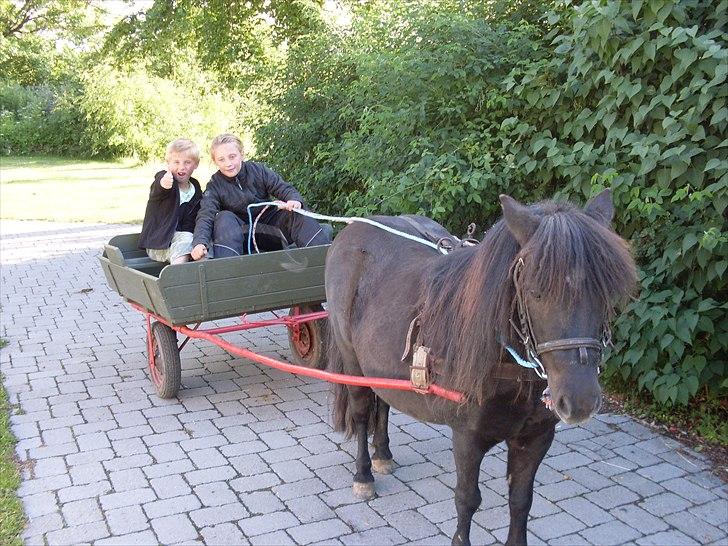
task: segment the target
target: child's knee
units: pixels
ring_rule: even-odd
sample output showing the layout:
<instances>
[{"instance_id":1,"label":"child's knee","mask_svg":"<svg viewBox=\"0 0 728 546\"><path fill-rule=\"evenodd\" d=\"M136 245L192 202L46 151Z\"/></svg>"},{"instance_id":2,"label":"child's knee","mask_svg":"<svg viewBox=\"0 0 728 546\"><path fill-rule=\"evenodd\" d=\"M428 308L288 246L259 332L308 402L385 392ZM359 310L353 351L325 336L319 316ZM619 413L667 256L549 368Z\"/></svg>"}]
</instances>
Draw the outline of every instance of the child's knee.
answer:
<instances>
[{"instance_id":1,"label":"child's knee","mask_svg":"<svg viewBox=\"0 0 728 546\"><path fill-rule=\"evenodd\" d=\"M236 228L240 225L240 221L235 213L231 211L227 210L222 210L216 214L214 222L214 229Z\"/></svg>"}]
</instances>

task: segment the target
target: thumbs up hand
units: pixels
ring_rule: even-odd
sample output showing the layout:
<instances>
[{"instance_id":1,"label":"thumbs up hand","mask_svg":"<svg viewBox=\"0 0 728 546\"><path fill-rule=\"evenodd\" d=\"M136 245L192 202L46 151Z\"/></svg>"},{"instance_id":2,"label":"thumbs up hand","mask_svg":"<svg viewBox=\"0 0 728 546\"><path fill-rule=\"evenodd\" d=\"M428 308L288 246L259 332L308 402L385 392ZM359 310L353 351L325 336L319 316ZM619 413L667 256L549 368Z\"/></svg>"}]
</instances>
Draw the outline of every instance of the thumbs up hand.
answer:
<instances>
[{"instance_id":1,"label":"thumbs up hand","mask_svg":"<svg viewBox=\"0 0 728 546\"><path fill-rule=\"evenodd\" d=\"M163 177L161 178L160 183L161 187L165 189L171 189L173 184L173 176L171 171L167 169L167 171Z\"/></svg>"}]
</instances>

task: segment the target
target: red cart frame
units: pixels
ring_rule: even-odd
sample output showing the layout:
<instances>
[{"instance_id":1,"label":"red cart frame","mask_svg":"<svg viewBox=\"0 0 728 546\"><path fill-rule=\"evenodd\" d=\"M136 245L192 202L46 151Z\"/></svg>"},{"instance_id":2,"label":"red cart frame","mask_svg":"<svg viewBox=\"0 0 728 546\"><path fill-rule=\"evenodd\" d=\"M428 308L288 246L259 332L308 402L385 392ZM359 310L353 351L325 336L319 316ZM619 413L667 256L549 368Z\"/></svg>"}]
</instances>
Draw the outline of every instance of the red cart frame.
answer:
<instances>
[{"instance_id":1,"label":"red cart frame","mask_svg":"<svg viewBox=\"0 0 728 546\"><path fill-rule=\"evenodd\" d=\"M200 323L191 328L187 326L175 325L131 300L130 305L145 316L146 322L150 375L157 388L163 379L161 368L154 355L160 352L155 349L154 324L151 319L187 337L176 349L181 350L190 338L206 340L236 356L248 359L285 372L323 380L328 382L355 386L416 392L422 394L430 394L459 403L465 401L462 393L450 390L431 384L425 388L418 388L409 380L356 376L336 373L306 367L277 360L233 344L223 339L221 335L228 333L243 331L257 328L281 325L288 327L294 339L299 335L302 324L328 318L328 311L304 313L258 321L248 321L247 315L243 315L239 324L217 328L199 329Z\"/></svg>"}]
</instances>

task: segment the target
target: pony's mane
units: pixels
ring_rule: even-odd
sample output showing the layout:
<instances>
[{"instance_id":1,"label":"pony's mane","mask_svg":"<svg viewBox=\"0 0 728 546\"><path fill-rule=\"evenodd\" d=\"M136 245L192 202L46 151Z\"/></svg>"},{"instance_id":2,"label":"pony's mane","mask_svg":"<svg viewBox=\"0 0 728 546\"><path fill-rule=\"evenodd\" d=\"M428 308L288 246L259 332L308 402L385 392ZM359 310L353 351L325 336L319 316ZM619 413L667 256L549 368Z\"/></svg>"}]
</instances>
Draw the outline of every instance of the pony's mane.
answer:
<instances>
[{"instance_id":1,"label":"pony's mane","mask_svg":"<svg viewBox=\"0 0 728 546\"><path fill-rule=\"evenodd\" d=\"M499 220L486 234L482 242L475 248L455 252L444 258L434 267L432 279L420 302L423 339L444 362L444 379L453 388L467 394L469 399L479 402L493 393L497 381L491 379L492 372L503 357L503 342L512 340L509 323L512 315L515 289L512 278L513 264L521 257L525 263L521 276L522 287L542 294L556 306L567 307L582 294L588 293L598 301L601 308L593 310L610 318L615 304L626 297L636 286L636 271L628 244L614 232L571 204L546 201L528 208L542 219L527 244L521 248L503 220Z\"/></svg>"}]
</instances>

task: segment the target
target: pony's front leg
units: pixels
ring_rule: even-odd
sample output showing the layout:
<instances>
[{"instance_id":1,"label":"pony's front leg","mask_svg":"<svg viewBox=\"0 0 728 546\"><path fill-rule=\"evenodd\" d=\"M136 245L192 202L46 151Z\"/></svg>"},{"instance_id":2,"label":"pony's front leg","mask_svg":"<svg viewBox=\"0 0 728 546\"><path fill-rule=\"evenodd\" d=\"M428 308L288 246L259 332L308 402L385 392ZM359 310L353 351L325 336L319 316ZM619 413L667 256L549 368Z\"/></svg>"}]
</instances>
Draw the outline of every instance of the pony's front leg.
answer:
<instances>
[{"instance_id":1,"label":"pony's front leg","mask_svg":"<svg viewBox=\"0 0 728 546\"><path fill-rule=\"evenodd\" d=\"M473 515L482 501L478 480L481 462L486 452L497 442L493 441L485 442L471 431L453 430L453 447L457 478L455 493L455 501L458 519L457 527L452 539L452 546L470 546L470 531Z\"/></svg>"},{"instance_id":2,"label":"pony's front leg","mask_svg":"<svg viewBox=\"0 0 728 546\"><path fill-rule=\"evenodd\" d=\"M354 431L357 442L357 455L355 463L356 471L354 478L353 493L358 499L369 500L375 496L374 479L371 470L371 461L368 446L368 429L371 413L374 409L373 404L374 394L368 387L348 387L350 395L350 408Z\"/></svg>"},{"instance_id":3,"label":"pony's front leg","mask_svg":"<svg viewBox=\"0 0 728 546\"><path fill-rule=\"evenodd\" d=\"M390 406L379 397L376 406L376 420L373 440L374 452L372 459L372 467L375 472L381 474L391 474L393 467L393 457L389 447L388 424L388 419Z\"/></svg>"},{"instance_id":4,"label":"pony's front leg","mask_svg":"<svg viewBox=\"0 0 728 546\"><path fill-rule=\"evenodd\" d=\"M507 478L509 486L510 526L506 546L527 545L527 537L526 532L528 515L532 504L534 479L536 472L553 440L555 431L554 427L549 425L546 429L532 436L506 440L508 451Z\"/></svg>"}]
</instances>

